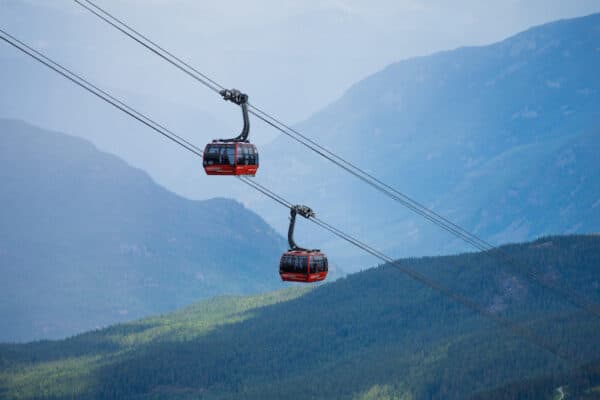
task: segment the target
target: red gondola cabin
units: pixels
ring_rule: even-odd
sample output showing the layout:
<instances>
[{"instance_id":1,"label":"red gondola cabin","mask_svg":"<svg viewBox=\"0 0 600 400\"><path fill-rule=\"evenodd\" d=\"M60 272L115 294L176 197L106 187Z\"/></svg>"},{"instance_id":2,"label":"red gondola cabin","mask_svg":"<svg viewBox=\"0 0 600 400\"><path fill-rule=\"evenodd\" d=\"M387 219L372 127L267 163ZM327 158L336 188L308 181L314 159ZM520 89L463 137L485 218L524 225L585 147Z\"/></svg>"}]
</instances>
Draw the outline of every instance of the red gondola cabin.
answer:
<instances>
[{"instance_id":1,"label":"red gondola cabin","mask_svg":"<svg viewBox=\"0 0 600 400\"><path fill-rule=\"evenodd\" d=\"M203 157L203 165L207 175L246 175L255 176L259 164L257 148L252 143L236 142L214 142L206 145Z\"/></svg>"},{"instance_id":2,"label":"red gondola cabin","mask_svg":"<svg viewBox=\"0 0 600 400\"><path fill-rule=\"evenodd\" d=\"M255 176L259 164L258 153L255 146L247 141L250 129L250 125L247 104L248 96L235 89L230 90L224 89L219 92L225 100L233 102L241 107L244 125L242 131L237 137L230 139L217 139L206 145L203 155L203 166L207 175L246 175Z\"/></svg>"},{"instance_id":3,"label":"red gondola cabin","mask_svg":"<svg viewBox=\"0 0 600 400\"><path fill-rule=\"evenodd\" d=\"M328 263L326 255L318 251L313 251L296 250L290 251L283 254L280 261L279 271L282 281L305 282L312 282L321 281L326 278L328 271Z\"/></svg>"}]
</instances>

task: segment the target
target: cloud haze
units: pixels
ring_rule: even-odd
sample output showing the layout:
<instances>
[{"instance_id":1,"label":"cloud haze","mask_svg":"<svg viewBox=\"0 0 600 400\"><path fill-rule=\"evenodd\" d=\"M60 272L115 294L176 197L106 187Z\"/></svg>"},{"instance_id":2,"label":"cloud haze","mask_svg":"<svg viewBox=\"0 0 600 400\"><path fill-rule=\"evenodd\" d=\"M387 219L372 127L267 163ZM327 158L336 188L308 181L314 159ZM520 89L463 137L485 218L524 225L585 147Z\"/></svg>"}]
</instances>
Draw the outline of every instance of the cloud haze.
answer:
<instances>
[{"instance_id":1,"label":"cloud haze","mask_svg":"<svg viewBox=\"0 0 600 400\"><path fill-rule=\"evenodd\" d=\"M479 45L496 41L531 26L557 19L577 16L600 11L600 3L594 0L562 1L528 1L510 0L487 2L472 0L450 1L383 0L367 2L355 0L295 1L260 0L251 2L231 1L212 2L189 0L132 0L128 1L98 0L98 4L124 19L225 85L239 87L251 94L254 101L290 122L302 120L339 96L356 81L400 59L465 45ZM158 65L153 56L138 49L69 0L0 0L2 26L43 47L52 46L61 54L108 84L130 91L145 93L149 91L147 79L161 91L161 97L202 107L216 113L214 103L200 104L194 93L183 89L191 85L175 71ZM96 56L112 56L111 66ZM130 76L142 71L146 81ZM12 51L3 46L1 55Z\"/></svg>"}]
</instances>

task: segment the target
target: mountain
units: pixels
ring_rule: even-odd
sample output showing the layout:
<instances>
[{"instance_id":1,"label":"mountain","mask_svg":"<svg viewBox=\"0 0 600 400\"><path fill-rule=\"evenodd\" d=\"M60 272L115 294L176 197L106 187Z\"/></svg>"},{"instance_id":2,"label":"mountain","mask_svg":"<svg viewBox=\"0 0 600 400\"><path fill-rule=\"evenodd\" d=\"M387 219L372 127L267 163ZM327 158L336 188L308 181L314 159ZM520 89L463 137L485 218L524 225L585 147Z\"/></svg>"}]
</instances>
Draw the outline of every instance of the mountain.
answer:
<instances>
[{"instance_id":1,"label":"mountain","mask_svg":"<svg viewBox=\"0 0 600 400\"><path fill-rule=\"evenodd\" d=\"M512 398L517 399L556 399L561 400L565 399L596 400L600 399L600 362L594 362L572 370L566 373L555 376L548 376L536 379L521 380L491 391L481 393L473 397L471 400L491 400Z\"/></svg>"},{"instance_id":2,"label":"mountain","mask_svg":"<svg viewBox=\"0 0 600 400\"><path fill-rule=\"evenodd\" d=\"M600 226L600 161L596 155L600 152L600 47L600 13L585 17L560 21L537 27L492 45L462 48L398 62L356 84L341 98L297 127L303 133L372 174L485 239L494 243L526 240L548 234L593 232ZM270 146L261 149L261 180L271 187L280 187L283 195L309 205L332 222L364 238L396 256L448 253L468 248L379 193L283 135ZM337 258L361 266L365 261L335 241L320 245ZM255 206L274 227L280 224L267 205L257 202ZM315 236L315 240L330 241L329 236Z\"/></svg>"},{"instance_id":3,"label":"mountain","mask_svg":"<svg viewBox=\"0 0 600 400\"><path fill-rule=\"evenodd\" d=\"M198 299L221 294L251 293L280 287L277 267L279 254L287 248L287 242L258 216L232 200L220 198L204 201L191 201L178 196L157 185L146 173L131 167L117 157L99 151L91 144L83 139L47 131L13 120L0 120L0 304L3 327L0 331L0 341L7 341L62 337L109 324L176 309ZM204 174L199 163L196 173ZM163 161L155 154L157 164Z\"/></svg>"},{"instance_id":4,"label":"mountain","mask_svg":"<svg viewBox=\"0 0 600 400\"><path fill-rule=\"evenodd\" d=\"M547 345L563 354L564 360L540 347L538 340L524 340L485 318L418 283L386 264L315 288L296 288L250 297L221 297L201 302L174 313L115 326L63 340L16 345L0 345L0 397L14 399L52 398L189 399L427 399L463 399L496 392L521 380L546 380L551 374L559 384L589 390L600 385L597 372L600 356L600 321L506 269L504 263L479 252L452 256L415 258L398 261L532 333L543 338ZM504 246L501 251L535 269L545 281L573 289L599 304L600 300L600 235L548 237L529 243ZM587 389L577 383L582 377L587 379Z\"/></svg>"}]
</instances>

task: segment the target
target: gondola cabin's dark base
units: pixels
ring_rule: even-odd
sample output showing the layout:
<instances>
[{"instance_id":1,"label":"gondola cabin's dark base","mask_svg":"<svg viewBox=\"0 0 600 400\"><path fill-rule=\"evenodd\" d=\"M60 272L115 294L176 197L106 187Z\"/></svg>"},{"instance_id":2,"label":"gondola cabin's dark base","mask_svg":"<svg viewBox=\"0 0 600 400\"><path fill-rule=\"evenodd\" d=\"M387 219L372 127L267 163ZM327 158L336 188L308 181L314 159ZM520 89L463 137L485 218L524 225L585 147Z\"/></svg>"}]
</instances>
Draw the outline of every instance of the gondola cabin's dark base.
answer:
<instances>
[{"instance_id":1,"label":"gondola cabin's dark base","mask_svg":"<svg viewBox=\"0 0 600 400\"><path fill-rule=\"evenodd\" d=\"M253 144L240 142L214 142L207 145L204 150L203 163L204 168L207 175L245 175L254 176L258 169L258 152Z\"/></svg>"},{"instance_id":2,"label":"gondola cabin's dark base","mask_svg":"<svg viewBox=\"0 0 600 400\"><path fill-rule=\"evenodd\" d=\"M220 165L218 166L208 166L204 168L207 175L231 175L236 176L240 175L255 176L258 168L256 166L252 167L244 166L235 166L233 167Z\"/></svg>"},{"instance_id":3,"label":"gondola cabin's dark base","mask_svg":"<svg viewBox=\"0 0 600 400\"><path fill-rule=\"evenodd\" d=\"M282 273L280 274L282 281L297 282L301 282L308 283L321 281L325 280L327 273L311 274L306 275L302 274L292 274Z\"/></svg>"},{"instance_id":4,"label":"gondola cabin's dark base","mask_svg":"<svg viewBox=\"0 0 600 400\"><path fill-rule=\"evenodd\" d=\"M289 251L283 254L281 258L279 271L282 280L285 281L310 283L324 280L328 272L328 263L326 255L318 251Z\"/></svg>"}]
</instances>

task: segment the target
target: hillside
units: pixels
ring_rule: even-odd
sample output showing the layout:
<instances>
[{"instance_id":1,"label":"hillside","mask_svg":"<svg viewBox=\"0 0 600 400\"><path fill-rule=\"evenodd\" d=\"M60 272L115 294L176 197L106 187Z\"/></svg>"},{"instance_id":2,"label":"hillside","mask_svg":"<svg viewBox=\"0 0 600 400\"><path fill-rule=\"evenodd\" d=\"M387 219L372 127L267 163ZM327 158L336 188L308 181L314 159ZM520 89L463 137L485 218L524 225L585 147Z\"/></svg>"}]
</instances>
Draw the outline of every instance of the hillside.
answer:
<instances>
[{"instance_id":1,"label":"hillside","mask_svg":"<svg viewBox=\"0 0 600 400\"><path fill-rule=\"evenodd\" d=\"M411 280L393 268L382 266L314 288L295 289L250 297L223 297L203 302L175 313L115 326L62 341L0 346L0 397L15 399L49 398L196 399L307 399L462 399L499 389L514 382L571 373L577 366L600 360L599 321L584 314L508 272L496 261L482 254L465 254L454 256L418 258L400 261L548 340L553 346L569 353L578 361L573 365L499 328L491 322ZM505 246L503 250L539 271L544 278L575 288L581 294L600 302L600 236L547 237L531 243Z\"/></svg>"},{"instance_id":2,"label":"hillside","mask_svg":"<svg viewBox=\"0 0 600 400\"><path fill-rule=\"evenodd\" d=\"M517 399L542 399L561 400L566 399L589 400L596 400L600 399L600 362L596 362L587 364L563 374L513 382L503 387L476 395L471 400L498 400L510 398Z\"/></svg>"},{"instance_id":3,"label":"hillside","mask_svg":"<svg viewBox=\"0 0 600 400\"><path fill-rule=\"evenodd\" d=\"M220 198L204 201L190 201L174 195L152 181L147 174L131 167L117 157L101 152L84 139L38 129L17 121L0 120L0 263L0 314L3 320L0 341L26 340L62 337L109 324L176 309L199 299L220 294L236 294L251 293L280 287L277 271L278 257L288 244L258 216L234 201ZM199 162L198 174L204 173Z\"/></svg>"},{"instance_id":4,"label":"hillside","mask_svg":"<svg viewBox=\"0 0 600 400\"><path fill-rule=\"evenodd\" d=\"M600 119L600 13L589 16L542 25L489 46L462 48L398 62L356 84L341 98L297 127L300 131L407 194L493 243L527 240L548 234L592 232L600 225L600 181L596 178L600 173L600 129L597 124ZM272 187L279 187L286 196L308 204L336 224L361 235L396 256L446 253L468 248L383 196L283 135L270 146L262 149L262 159L279 167L262 169L261 180ZM360 266L365 262L347 251L338 241L320 245L338 258ZM255 205L274 227L280 217L259 201ZM316 240L331 239L324 235Z\"/></svg>"}]
</instances>

